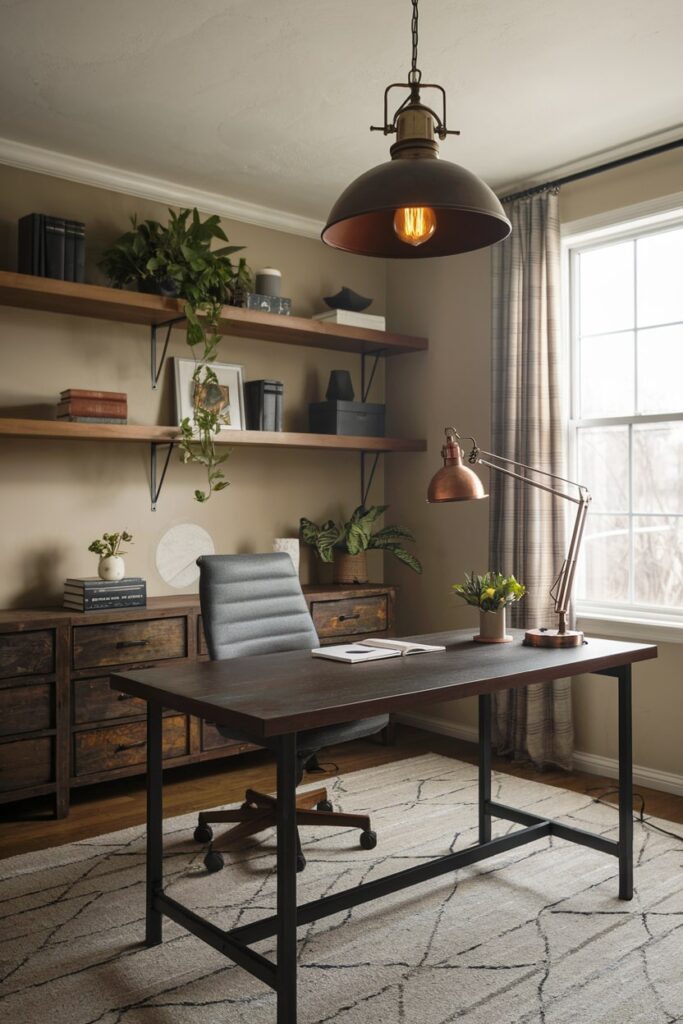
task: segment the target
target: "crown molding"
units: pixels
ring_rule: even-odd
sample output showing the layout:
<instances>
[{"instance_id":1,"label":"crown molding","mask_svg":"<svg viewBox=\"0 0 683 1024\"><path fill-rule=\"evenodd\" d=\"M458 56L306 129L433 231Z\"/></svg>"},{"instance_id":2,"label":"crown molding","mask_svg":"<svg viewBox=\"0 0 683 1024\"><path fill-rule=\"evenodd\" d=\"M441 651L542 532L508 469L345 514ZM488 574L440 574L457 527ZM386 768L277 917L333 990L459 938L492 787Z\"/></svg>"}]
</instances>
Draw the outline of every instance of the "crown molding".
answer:
<instances>
[{"instance_id":1,"label":"crown molding","mask_svg":"<svg viewBox=\"0 0 683 1024\"><path fill-rule=\"evenodd\" d=\"M252 203L225 195L196 189L156 178L22 143L11 139L0 138L0 163L25 170L57 177L87 185L181 207L196 207L203 213L216 214L231 220L312 238L319 238L324 224L314 219Z\"/></svg>"},{"instance_id":2,"label":"crown molding","mask_svg":"<svg viewBox=\"0 0 683 1024\"><path fill-rule=\"evenodd\" d=\"M681 137L683 126L677 125L663 131L638 138L611 148L592 153L572 162L549 168L536 174L509 182L503 186L495 188L496 195L503 196L535 187L569 175L591 169L597 165L636 154L641 151L674 141Z\"/></svg>"}]
</instances>

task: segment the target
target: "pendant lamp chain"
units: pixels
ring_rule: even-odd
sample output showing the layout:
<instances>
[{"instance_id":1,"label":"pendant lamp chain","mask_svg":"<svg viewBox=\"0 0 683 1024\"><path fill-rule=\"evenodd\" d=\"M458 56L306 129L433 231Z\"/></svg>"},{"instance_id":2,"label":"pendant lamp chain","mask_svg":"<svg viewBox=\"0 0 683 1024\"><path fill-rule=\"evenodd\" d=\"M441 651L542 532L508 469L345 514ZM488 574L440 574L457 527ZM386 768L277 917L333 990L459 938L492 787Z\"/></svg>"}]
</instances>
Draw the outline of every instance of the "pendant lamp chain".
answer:
<instances>
[{"instance_id":1,"label":"pendant lamp chain","mask_svg":"<svg viewBox=\"0 0 683 1024\"><path fill-rule=\"evenodd\" d=\"M412 0L412 6L413 10L411 23L412 45L412 54L411 69L408 76L408 82L412 85L417 85L421 81L422 73L417 67L418 45L418 0Z\"/></svg>"}]
</instances>

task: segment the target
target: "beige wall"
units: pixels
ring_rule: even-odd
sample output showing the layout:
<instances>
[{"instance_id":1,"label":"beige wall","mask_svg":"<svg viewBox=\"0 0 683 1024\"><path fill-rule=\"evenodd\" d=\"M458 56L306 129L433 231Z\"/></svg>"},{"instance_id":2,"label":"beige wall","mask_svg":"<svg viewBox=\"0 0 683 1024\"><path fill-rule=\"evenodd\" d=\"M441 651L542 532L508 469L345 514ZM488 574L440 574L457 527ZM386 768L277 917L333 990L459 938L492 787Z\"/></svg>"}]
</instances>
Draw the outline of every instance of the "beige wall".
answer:
<instances>
[{"instance_id":1,"label":"beige wall","mask_svg":"<svg viewBox=\"0 0 683 1024\"><path fill-rule=\"evenodd\" d=\"M391 328L430 336L430 352L387 363L387 403L408 433L429 437L429 452L386 467L386 497L396 518L415 528L426 571L417 586L403 592L398 604L403 632L473 625L472 611L451 598L450 587L467 569L487 569L488 514L483 505L432 507L424 502L428 480L440 464L439 451L444 426L453 423L464 433L473 433L485 448L488 441L490 410L490 259L487 251L449 259L389 264L387 284L387 306ZM679 736L683 719L683 644L661 644L659 661L636 667L634 675L635 763L655 770L683 775L683 745ZM564 223L680 191L683 187L683 155L680 150L566 186L561 193L561 215ZM585 677L575 681L574 698L577 750L612 759L617 755L614 686L598 677ZM476 727L476 704L471 700L431 708L429 713L462 731ZM639 639L635 631L624 639Z\"/></svg>"},{"instance_id":2,"label":"beige wall","mask_svg":"<svg viewBox=\"0 0 683 1024\"><path fill-rule=\"evenodd\" d=\"M196 522L208 530L220 552L270 550L273 536L296 536L299 516L324 517L350 511L358 502L358 456L353 454L235 449L225 468L231 486L202 507L192 499L193 488L204 486L200 469L172 462L156 513L150 510L148 486L149 449L144 445L1 440L0 452L0 607L26 606L58 600L63 576L94 573L94 557L87 552L88 543L104 531L125 527L136 537L127 561L129 571L147 578L150 595L170 592L156 573L154 554L157 540L173 523ZM167 362L158 392L149 388L149 333L142 327L1 307L0 409L3 415L52 416L59 392L69 387L127 391L130 423L172 423L172 363ZM165 219L164 206L49 177L0 166L0 269L16 269L16 219L34 210L86 221L88 250L87 280L99 281L94 258L125 228L130 213ZM371 311L384 312L385 267L381 262L346 256L326 248L319 241L236 223L224 224L231 242L245 244L251 266L275 265L283 271L283 293L293 297L295 313L306 316L322 308L321 296L335 292L343 283L376 299ZM359 357L226 337L221 344L221 360L244 364L246 380L272 376L285 382L285 429L307 429L307 402L323 398L330 369L349 368L359 391ZM183 331L174 331L169 355L187 356ZM381 501L383 485L379 472L370 498ZM381 370L372 395L381 400L383 385ZM374 575L381 578L381 564L374 564ZM309 578L309 563L305 559L303 576Z\"/></svg>"}]
</instances>

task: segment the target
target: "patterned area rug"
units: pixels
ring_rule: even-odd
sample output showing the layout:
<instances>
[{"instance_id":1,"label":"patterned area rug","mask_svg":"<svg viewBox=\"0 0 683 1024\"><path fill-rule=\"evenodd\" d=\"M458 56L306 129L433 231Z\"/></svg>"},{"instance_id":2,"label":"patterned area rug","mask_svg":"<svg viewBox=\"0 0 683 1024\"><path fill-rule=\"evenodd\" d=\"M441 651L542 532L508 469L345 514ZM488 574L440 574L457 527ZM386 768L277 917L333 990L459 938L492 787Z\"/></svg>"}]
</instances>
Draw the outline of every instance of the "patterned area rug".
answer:
<instances>
[{"instance_id":1,"label":"patterned area rug","mask_svg":"<svg viewBox=\"0 0 683 1024\"><path fill-rule=\"evenodd\" d=\"M661 1024L683 1021L683 844L636 824L636 897L630 905L618 901L616 860L556 839L547 839L299 930L300 1024L452 1024ZM20 1024L275 1024L274 993L166 919L163 945L149 950L142 946L144 903L144 828L136 828L0 862L1 970L0 1020ZM428 755L348 775L330 784L334 804L347 810L371 810L380 841L374 852L359 850L355 833L320 829L302 832L309 865L299 881L300 902L404 868L476 841L476 768L441 756ZM227 928L273 912L275 887L273 833L265 833L233 850L222 873L206 876L201 851L192 840L194 814L166 821L165 861L167 892ZM497 773L493 798L614 837L617 811L573 793ZM518 827L499 821L494 835ZM270 939L255 947L268 954L274 947Z\"/></svg>"}]
</instances>

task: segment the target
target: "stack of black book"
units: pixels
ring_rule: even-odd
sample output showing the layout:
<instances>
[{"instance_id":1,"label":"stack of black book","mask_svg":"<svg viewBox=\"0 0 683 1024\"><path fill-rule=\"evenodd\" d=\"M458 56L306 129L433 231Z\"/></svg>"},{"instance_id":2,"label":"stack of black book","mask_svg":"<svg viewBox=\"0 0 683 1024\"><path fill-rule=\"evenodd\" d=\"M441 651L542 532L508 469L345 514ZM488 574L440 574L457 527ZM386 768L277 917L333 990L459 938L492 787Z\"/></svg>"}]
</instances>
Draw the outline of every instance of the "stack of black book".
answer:
<instances>
[{"instance_id":1,"label":"stack of black book","mask_svg":"<svg viewBox=\"0 0 683 1024\"><path fill-rule=\"evenodd\" d=\"M25 274L83 283L85 274L85 225L81 222L35 213L21 218L18 223L18 271Z\"/></svg>"},{"instance_id":2,"label":"stack of black book","mask_svg":"<svg viewBox=\"0 0 683 1024\"><path fill-rule=\"evenodd\" d=\"M283 427L283 383L275 380L257 380L244 383L245 397L247 430L282 431Z\"/></svg>"},{"instance_id":3,"label":"stack of black book","mask_svg":"<svg viewBox=\"0 0 683 1024\"><path fill-rule=\"evenodd\" d=\"M64 607L76 611L93 611L146 606L146 581L138 577L127 577L117 581L105 581L96 576L88 578L70 578L65 581L64 596Z\"/></svg>"}]
</instances>

